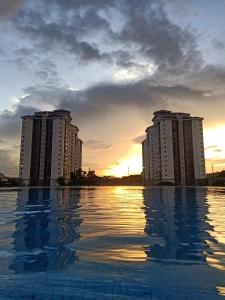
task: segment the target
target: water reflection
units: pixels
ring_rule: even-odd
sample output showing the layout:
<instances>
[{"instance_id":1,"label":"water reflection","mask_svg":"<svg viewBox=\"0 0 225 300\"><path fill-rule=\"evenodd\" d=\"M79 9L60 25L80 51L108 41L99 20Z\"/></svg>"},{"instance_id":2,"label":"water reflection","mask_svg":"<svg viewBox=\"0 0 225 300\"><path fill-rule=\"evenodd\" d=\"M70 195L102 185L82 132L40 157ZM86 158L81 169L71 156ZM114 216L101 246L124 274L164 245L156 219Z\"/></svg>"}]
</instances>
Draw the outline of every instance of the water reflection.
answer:
<instances>
[{"instance_id":1,"label":"water reflection","mask_svg":"<svg viewBox=\"0 0 225 300\"><path fill-rule=\"evenodd\" d=\"M18 193L16 214L19 216L16 222L15 231L13 235L14 239L14 249L17 253L10 267L16 272L34 272L63 269L71 263L78 259L75 250L71 250L67 245L80 238L79 227L82 221L79 215L79 209L80 194L79 190L71 190L67 189L63 190L49 189L25 189Z\"/></svg>"},{"instance_id":2,"label":"water reflection","mask_svg":"<svg viewBox=\"0 0 225 300\"><path fill-rule=\"evenodd\" d=\"M206 189L166 187L159 188L147 189L143 190L146 221L146 225L145 230L146 234L155 239L155 243L146 248L146 253L150 259L161 260L172 260L192 262L204 262L210 250L206 241L213 241L214 239L209 235L208 231L212 230L212 226L207 222L208 205L206 201Z\"/></svg>"},{"instance_id":3,"label":"water reflection","mask_svg":"<svg viewBox=\"0 0 225 300\"><path fill-rule=\"evenodd\" d=\"M207 263L211 266L215 268L220 270L225 271L225 189L221 188L209 188L207 195L207 201L209 204L208 215L207 213L208 220L211 225L211 230L208 232L213 239L213 241L209 240L207 243L211 251L207 258ZM224 292L224 287L223 290Z\"/></svg>"},{"instance_id":4,"label":"water reflection","mask_svg":"<svg viewBox=\"0 0 225 300\"><path fill-rule=\"evenodd\" d=\"M82 197L82 207L81 211L84 220L81 227L82 233L82 239L77 246L79 247L79 251L80 259L84 261L91 261L103 263L128 262L146 261L146 255L143 249L143 241L145 241L145 237L143 231L145 224L144 212L142 206L143 201L142 188L138 187L99 187L95 189L83 189L81 193Z\"/></svg>"},{"instance_id":5,"label":"water reflection","mask_svg":"<svg viewBox=\"0 0 225 300\"><path fill-rule=\"evenodd\" d=\"M83 187L83 188L58 190L54 189L24 189L19 192L15 207L15 194L5 194L0 203L2 208L0 215L0 243L1 247L0 256L0 263L1 275L5 275L6 292L8 288L8 276L14 272L21 274L12 277L11 285L15 285L15 278L22 278L21 287L30 285L25 281L33 276L37 278L41 277L48 271L57 271L56 276L60 275L60 281L64 282L64 276L86 280L98 279L102 281L108 280L112 282L120 281L153 287L159 291L166 291L160 299L167 299L168 291L172 294L171 299L180 299L180 295L186 294L188 299L198 298L199 294L205 299L217 299L210 296L224 296L225 268L225 189L160 187L154 187L147 189L140 187L98 187L94 188ZM37 272L26 277L21 273ZM46 274L51 278L55 272ZM55 280L51 285L55 286Z\"/></svg>"}]
</instances>

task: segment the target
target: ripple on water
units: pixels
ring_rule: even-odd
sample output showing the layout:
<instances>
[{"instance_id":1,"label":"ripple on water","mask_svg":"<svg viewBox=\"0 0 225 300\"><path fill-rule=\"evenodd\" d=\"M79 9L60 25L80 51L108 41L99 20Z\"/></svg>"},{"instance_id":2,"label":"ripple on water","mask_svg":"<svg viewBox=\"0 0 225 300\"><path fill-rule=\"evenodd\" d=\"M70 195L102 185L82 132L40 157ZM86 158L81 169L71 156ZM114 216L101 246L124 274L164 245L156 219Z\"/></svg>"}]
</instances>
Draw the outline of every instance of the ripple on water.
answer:
<instances>
[{"instance_id":1,"label":"ripple on water","mask_svg":"<svg viewBox=\"0 0 225 300\"><path fill-rule=\"evenodd\" d=\"M157 187L153 188L131 187L93 187L58 190L54 189L25 189L18 192L13 191L0 192L0 275L6 277L16 273L25 278L27 274L47 274L51 272L58 272L64 276L79 276L84 280L92 278L126 281L133 283L151 285L160 290L162 287L168 290L186 289L210 292L210 297L224 295L225 265L225 188L193 188Z\"/></svg>"}]
</instances>

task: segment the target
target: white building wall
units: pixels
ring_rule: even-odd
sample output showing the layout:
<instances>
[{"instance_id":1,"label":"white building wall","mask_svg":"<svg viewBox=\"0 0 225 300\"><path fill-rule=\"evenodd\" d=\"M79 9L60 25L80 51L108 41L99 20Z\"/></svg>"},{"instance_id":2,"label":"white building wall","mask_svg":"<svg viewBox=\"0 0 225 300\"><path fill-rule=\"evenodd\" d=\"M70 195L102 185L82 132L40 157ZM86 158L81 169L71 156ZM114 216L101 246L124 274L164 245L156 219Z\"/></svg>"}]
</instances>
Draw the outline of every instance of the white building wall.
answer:
<instances>
[{"instance_id":1,"label":"white building wall","mask_svg":"<svg viewBox=\"0 0 225 300\"><path fill-rule=\"evenodd\" d=\"M186 179L185 164L185 160L184 143L183 125L183 117L178 115L177 114L178 123L178 127L179 141L179 145L180 163L181 182L184 186L185 185Z\"/></svg>"},{"instance_id":2,"label":"white building wall","mask_svg":"<svg viewBox=\"0 0 225 300\"><path fill-rule=\"evenodd\" d=\"M78 128L75 126L71 125L71 133L70 140L71 138L70 147L70 171L73 172L81 168L81 143L78 137Z\"/></svg>"},{"instance_id":3,"label":"white building wall","mask_svg":"<svg viewBox=\"0 0 225 300\"><path fill-rule=\"evenodd\" d=\"M70 178L70 174L71 170L70 168L71 160L70 162L71 150L71 138L70 140L71 132L71 126L69 122L67 121L65 121L65 136L64 141L65 145L64 150L64 179L68 181Z\"/></svg>"},{"instance_id":4,"label":"white building wall","mask_svg":"<svg viewBox=\"0 0 225 300\"><path fill-rule=\"evenodd\" d=\"M53 185L57 179L58 178L62 176L63 178L64 166L64 150L65 130L65 120L63 119L57 118L53 120L53 128L52 147L52 151L51 172L51 181Z\"/></svg>"},{"instance_id":5,"label":"white building wall","mask_svg":"<svg viewBox=\"0 0 225 300\"><path fill-rule=\"evenodd\" d=\"M192 124L193 153L194 161L194 178L190 178L187 180L201 179L205 178L205 165L204 150L202 128L202 118L196 117L191 117L190 114L184 113L173 113L165 110L154 113L153 125L147 128L146 133L146 139L143 143L143 166L145 170L145 177L148 173L151 184L158 184L164 181L175 183L175 174L174 163L175 159L179 163L180 173L177 169L177 164L176 162L177 179L181 185L186 185L186 162L189 158L189 156L185 155L185 140L188 141L184 137L184 121L191 120ZM192 161L187 161L189 168ZM173 126L174 120L176 123L178 126ZM174 152L178 156L174 158ZM174 147L174 141L176 148L175 150ZM191 149L190 145L186 145ZM147 152L149 156L147 160ZM189 131L186 138L188 137ZM177 149L178 145L179 149Z\"/></svg>"},{"instance_id":6,"label":"white building wall","mask_svg":"<svg viewBox=\"0 0 225 300\"><path fill-rule=\"evenodd\" d=\"M160 145L159 128L158 126L151 126L148 131L148 142L149 160L150 178L151 184L155 184L161 177L161 160L159 154Z\"/></svg>"},{"instance_id":7,"label":"white building wall","mask_svg":"<svg viewBox=\"0 0 225 300\"><path fill-rule=\"evenodd\" d=\"M154 160L156 165L155 172L155 179L156 179L155 183L158 184L160 181L161 183L161 167L162 169L161 163L160 146L161 148L160 135L160 124L157 124L154 128Z\"/></svg>"},{"instance_id":8,"label":"white building wall","mask_svg":"<svg viewBox=\"0 0 225 300\"><path fill-rule=\"evenodd\" d=\"M82 141L77 137L76 138L75 156L75 169L77 170L81 168L82 168Z\"/></svg>"},{"instance_id":9,"label":"white building wall","mask_svg":"<svg viewBox=\"0 0 225 300\"><path fill-rule=\"evenodd\" d=\"M148 145L147 137L142 143L142 147L143 163L144 180L144 182L147 184L150 179L149 172L150 172L149 167L149 160L148 147L147 143Z\"/></svg>"},{"instance_id":10,"label":"white building wall","mask_svg":"<svg viewBox=\"0 0 225 300\"><path fill-rule=\"evenodd\" d=\"M154 138L155 140L154 132L154 128L152 127L150 127L148 131L148 137L147 135L148 142L146 152L148 152L149 168L149 178L150 180L154 179L155 173L155 163L154 165L155 157L155 152L154 145L155 143Z\"/></svg>"},{"instance_id":11,"label":"white building wall","mask_svg":"<svg viewBox=\"0 0 225 300\"><path fill-rule=\"evenodd\" d=\"M40 158L39 175L39 180L43 180L44 178L45 161L45 152L46 136L46 118L42 118L42 122L41 135L41 141Z\"/></svg>"},{"instance_id":12,"label":"white building wall","mask_svg":"<svg viewBox=\"0 0 225 300\"><path fill-rule=\"evenodd\" d=\"M161 148L160 146L161 162L161 177L162 181L166 182L170 182L174 183L174 167L173 150L173 146L172 125L172 121L170 120L161 120L160 123L160 142Z\"/></svg>"},{"instance_id":13,"label":"white building wall","mask_svg":"<svg viewBox=\"0 0 225 300\"><path fill-rule=\"evenodd\" d=\"M70 178L70 173L76 169L81 168L82 158L82 142L78 137L78 128L71 124L72 119L69 111L60 110L49 112L38 112L33 115L22 117L21 146L19 176L25 184L29 185L30 177L30 172L32 165L31 159L33 126L33 120L40 119L42 120L40 147L40 154L39 177L35 179L41 182L45 179L44 174L46 166L46 161L45 157L46 149L46 127L48 119L53 121L53 122L51 164L51 180L50 184L52 185L56 184L57 179L62 176L67 182ZM43 183L49 183L48 181Z\"/></svg>"},{"instance_id":14,"label":"white building wall","mask_svg":"<svg viewBox=\"0 0 225 300\"><path fill-rule=\"evenodd\" d=\"M22 180L23 184L27 185L29 184L30 174L31 154L32 146L32 138L33 124L33 120L30 118L24 118L22 121L22 126L21 141L20 160L19 176Z\"/></svg>"},{"instance_id":15,"label":"white building wall","mask_svg":"<svg viewBox=\"0 0 225 300\"><path fill-rule=\"evenodd\" d=\"M192 121L192 130L193 148L194 168L195 175L195 179L201 179L205 178L205 164L204 149L203 138L202 119L200 118L193 118Z\"/></svg>"}]
</instances>

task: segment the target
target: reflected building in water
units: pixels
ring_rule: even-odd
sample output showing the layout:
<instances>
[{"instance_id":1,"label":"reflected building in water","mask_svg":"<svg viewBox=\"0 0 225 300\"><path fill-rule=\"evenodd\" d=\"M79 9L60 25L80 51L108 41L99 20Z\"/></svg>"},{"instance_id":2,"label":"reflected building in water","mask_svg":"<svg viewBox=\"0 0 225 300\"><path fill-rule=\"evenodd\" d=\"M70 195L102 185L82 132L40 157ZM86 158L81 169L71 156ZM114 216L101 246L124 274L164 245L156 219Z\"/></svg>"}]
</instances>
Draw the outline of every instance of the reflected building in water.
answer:
<instances>
[{"instance_id":1,"label":"reflected building in water","mask_svg":"<svg viewBox=\"0 0 225 300\"><path fill-rule=\"evenodd\" d=\"M146 248L146 254L150 259L161 260L179 260L193 262L202 262L206 261L206 256L210 250L207 244L206 240L214 240L208 233L212 228L207 221L208 208L206 200L206 194L207 192L205 188L198 189L192 188L166 187L159 187L161 188L147 189L143 190L146 223L145 232L151 237L153 241L150 246Z\"/></svg>"},{"instance_id":2,"label":"reflected building in water","mask_svg":"<svg viewBox=\"0 0 225 300\"><path fill-rule=\"evenodd\" d=\"M23 272L33 272L63 269L78 259L76 251L69 245L80 238L79 227L82 221L79 215L79 211L80 191L67 189L63 190L47 189L24 189L18 193L17 206L17 214L22 216L17 219L14 235L14 249L17 255L11 265L11 269L18 273Z\"/></svg>"}]
</instances>

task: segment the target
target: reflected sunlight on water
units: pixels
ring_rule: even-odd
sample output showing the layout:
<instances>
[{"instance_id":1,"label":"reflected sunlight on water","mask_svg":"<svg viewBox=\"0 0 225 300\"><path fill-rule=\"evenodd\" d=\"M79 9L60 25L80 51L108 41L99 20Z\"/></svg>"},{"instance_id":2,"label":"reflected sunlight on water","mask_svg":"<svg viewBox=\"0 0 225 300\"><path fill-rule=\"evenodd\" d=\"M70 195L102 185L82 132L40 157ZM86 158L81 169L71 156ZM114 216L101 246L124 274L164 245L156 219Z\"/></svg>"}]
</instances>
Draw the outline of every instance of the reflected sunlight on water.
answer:
<instances>
[{"instance_id":1,"label":"reflected sunlight on water","mask_svg":"<svg viewBox=\"0 0 225 300\"><path fill-rule=\"evenodd\" d=\"M207 217L208 221L211 226L211 230L208 231L212 239L211 241L206 241L211 251L211 253L207 255L207 260L208 264L220 270L225 271L225 190L220 188L209 188L207 196L208 212Z\"/></svg>"},{"instance_id":2,"label":"reflected sunlight on water","mask_svg":"<svg viewBox=\"0 0 225 300\"><path fill-rule=\"evenodd\" d=\"M204 299L211 299L215 296L224 295L225 265L225 188L208 188L200 187L196 188L160 187L145 188L139 187L78 187L61 189L23 189L18 192L6 192L0 191L0 268L1 284L6 283L12 278L12 285L17 281L16 277L19 273L21 280L28 280L31 274L42 274L63 274L60 282L64 283L64 277L71 276L80 280L94 279L130 282L156 288L164 293L171 291L177 296L183 289L187 295L193 293L197 298L197 293L209 293ZM180 299L180 295L173 298Z\"/></svg>"},{"instance_id":3,"label":"reflected sunlight on water","mask_svg":"<svg viewBox=\"0 0 225 300\"><path fill-rule=\"evenodd\" d=\"M225 296L225 287L223 287L217 286L218 293L223 296Z\"/></svg>"}]
</instances>

